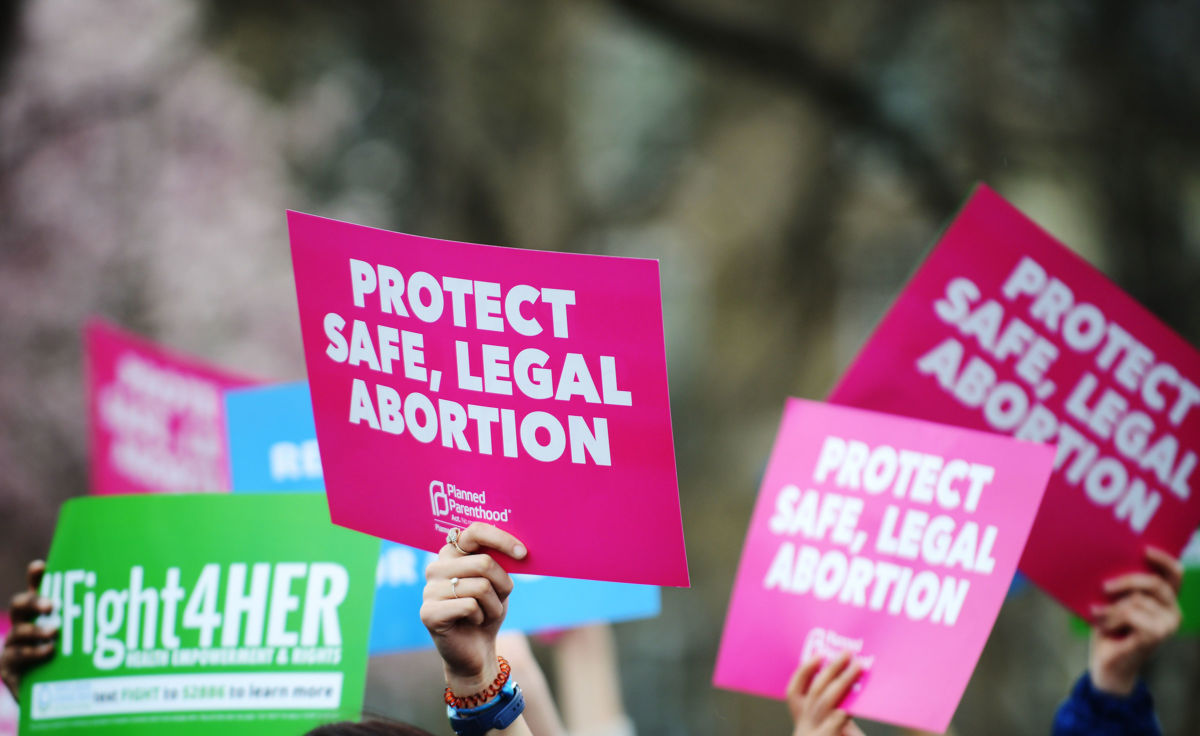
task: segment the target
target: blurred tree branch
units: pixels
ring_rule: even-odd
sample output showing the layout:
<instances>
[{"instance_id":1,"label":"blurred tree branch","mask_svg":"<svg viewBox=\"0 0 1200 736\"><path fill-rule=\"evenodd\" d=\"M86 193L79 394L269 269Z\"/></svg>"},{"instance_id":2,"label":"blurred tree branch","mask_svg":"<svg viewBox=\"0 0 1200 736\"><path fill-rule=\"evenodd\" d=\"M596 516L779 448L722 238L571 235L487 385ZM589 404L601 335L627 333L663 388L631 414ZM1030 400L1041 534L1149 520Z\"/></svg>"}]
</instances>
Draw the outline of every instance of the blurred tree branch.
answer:
<instances>
[{"instance_id":1,"label":"blurred tree branch","mask_svg":"<svg viewBox=\"0 0 1200 736\"><path fill-rule=\"evenodd\" d=\"M942 218L954 212L966 189L914 131L891 118L866 85L817 58L802 44L753 29L735 26L726 19L707 17L674 3L657 0L608 0L659 33L698 53L738 66L767 80L786 86L808 97L829 113L835 121L848 125L889 150L909 178L915 182L922 202L934 218Z\"/></svg>"}]
</instances>

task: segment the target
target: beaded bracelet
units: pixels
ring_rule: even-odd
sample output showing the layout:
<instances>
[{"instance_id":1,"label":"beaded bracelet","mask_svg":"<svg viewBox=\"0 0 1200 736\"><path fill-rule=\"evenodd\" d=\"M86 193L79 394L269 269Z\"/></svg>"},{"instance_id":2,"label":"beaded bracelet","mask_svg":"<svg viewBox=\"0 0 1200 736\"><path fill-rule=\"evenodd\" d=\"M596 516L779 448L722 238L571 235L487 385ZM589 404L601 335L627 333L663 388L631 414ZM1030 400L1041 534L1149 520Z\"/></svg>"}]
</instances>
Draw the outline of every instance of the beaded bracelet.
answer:
<instances>
[{"instance_id":1,"label":"beaded bracelet","mask_svg":"<svg viewBox=\"0 0 1200 736\"><path fill-rule=\"evenodd\" d=\"M446 705L459 710L470 709L487 703L495 698L500 692L509 679L511 672L510 663L503 657L498 655L497 659L500 672L490 686L481 692L469 696L459 697L454 694L448 685L445 689L444 697Z\"/></svg>"}]
</instances>

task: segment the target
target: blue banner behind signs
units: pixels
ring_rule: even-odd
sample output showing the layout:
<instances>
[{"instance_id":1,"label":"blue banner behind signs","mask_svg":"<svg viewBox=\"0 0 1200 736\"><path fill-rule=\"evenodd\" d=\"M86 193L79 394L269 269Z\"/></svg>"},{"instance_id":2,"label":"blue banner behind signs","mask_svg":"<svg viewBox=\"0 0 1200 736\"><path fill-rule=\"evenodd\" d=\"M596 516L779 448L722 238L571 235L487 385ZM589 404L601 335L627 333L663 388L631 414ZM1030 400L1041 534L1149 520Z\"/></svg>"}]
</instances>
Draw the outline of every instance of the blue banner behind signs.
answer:
<instances>
[{"instance_id":1,"label":"blue banner behind signs","mask_svg":"<svg viewBox=\"0 0 1200 736\"><path fill-rule=\"evenodd\" d=\"M232 471L232 484L234 493L324 492L324 485L308 386L301 382L226 391L226 412ZM504 630L532 632L569 628L590 623L613 622L657 616L661 607L658 587L571 579L515 575L516 591L512 598ZM376 576L377 587L370 643L371 654L383 654L433 646L419 618L425 567L436 555L384 540Z\"/></svg>"}]
</instances>

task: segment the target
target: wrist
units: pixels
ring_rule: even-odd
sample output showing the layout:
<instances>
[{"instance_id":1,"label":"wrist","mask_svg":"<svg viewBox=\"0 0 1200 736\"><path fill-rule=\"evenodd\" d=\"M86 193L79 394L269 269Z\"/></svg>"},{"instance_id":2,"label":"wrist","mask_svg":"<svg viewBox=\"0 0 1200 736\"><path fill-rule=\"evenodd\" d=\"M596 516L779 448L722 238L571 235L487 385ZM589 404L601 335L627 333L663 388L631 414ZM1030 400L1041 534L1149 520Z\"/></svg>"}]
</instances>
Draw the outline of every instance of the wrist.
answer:
<instances>
[{"instance_id":1,"label":"wrist","mask_svg":"<svg viewBox=\"0 0 1200 736\"><path fill-rule=\"evenodd\" d=\"M484 661L482 668L477 671L453 671L448 664L444 668L444 673L446 684L454 695L461 697L467 697L484 691L495 681L500 673L499 663L494 655Z\"/></svg>"},{"instance_id":2,"label":"wrist","mask_svg":"<svg viewBox=\"0 0 1200 736\"><path fill-rule=\"evenodd\" d=\"M1114 668L1106 668L1092 665L1089 669L1089 677L1094 688L1099 691L1107 694L1122 697L1127 697L1135 690L1137 682L1137 671L1127 672Z\"/></svg>"}]
</instances>

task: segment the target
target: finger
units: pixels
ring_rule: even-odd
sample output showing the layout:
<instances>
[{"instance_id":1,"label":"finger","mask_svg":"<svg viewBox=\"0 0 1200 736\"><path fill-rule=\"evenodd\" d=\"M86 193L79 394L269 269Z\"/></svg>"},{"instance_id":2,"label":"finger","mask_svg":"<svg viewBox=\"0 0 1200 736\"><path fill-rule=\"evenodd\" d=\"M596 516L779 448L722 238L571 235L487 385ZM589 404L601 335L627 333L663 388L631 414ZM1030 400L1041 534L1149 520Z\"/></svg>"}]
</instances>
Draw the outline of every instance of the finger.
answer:
<instances>
[{"instance_id":1,"label":"finger","mask_svg":"<svg viewBox=\"0 0 1200 736\"><path fill-rule=\"evenodd\" d=\"M811 683L814 676L821 666L821 659L818 657L813 657L802 663L793 674L788 684L787 693L789 698L803 696L807 691Z\"/></svg>"},{"instance_id":2,"label":"finger","mask_svg":"<svg viewBox=\"0 0 1200 736\"><path fill-rule=\"evenodd\" d=\"M1134 573L1106 581L1103 586L1105 593L1111 597L1118 597L1136 593L1144 594L1155 599L1165 606L1173 605L1177 595L1166 579L1158 575L1147 573Z\"/></svg>"},{"instance_id":3,"label":"finger","mask_svg":"<svg viewBox=\"0 0 1200 736\"><path fill-rule=\"evenodd\" d=\"M1166 626L1164 625L1165 613L1160 607L1147 605L1143 600L1130 600L1128 617L1131 633L1130 638L1140 645L1155 644L1164 637Z\"/></svg>"},{"instance_id":4,"label":"finger","mask_svg":"<svg viewBox=\"0 0 1200 736\"><path fill-rule=\"evenodd\" d=\"M1184 567L1178 559L1161 549L1149 545L1146 550L1146 560L1150 565L1167 583L1176 594L1180 592L1184 573Z\"/></svg>"},{"instance_id":5,"label":"finger","mask_svg":"<svg viewBox=\"0 0 1200 736\"><path fill-rule=\"evenodd\" d=\"M469 597L456 599L433 601L425 601L420 610L420 615L422 622L430 632L436 635L446 633L459 623L465 621L478 626L482 624L484 619L484 614L477 600Z\"/></svg>"},{"instance_id":6,"label":"finger","mask_svg":"<svg viewBox=\"0 0 1200 736\"><path fill-rule=\"evenodd\" d=\"M460 534L458 540L459 547L468 554L485 551L489 549L499 551L517 560L524 559L528 553L525 546L513 535L492 525L476 521Z\"/></svg>"},{"instance_id":7,"label":"finger","mask_svg":"<svg viewBox=\"0 0 1200 736\"><path fill-rule=\"evenodd\" d=\"M843 652L830 661L818 672L806 694L810 702L819 703L822 695L828 686L849 664L850 656L849 652ZM818 719L824 716L824 712L815 711L812 716Z\"/></svg>"},{"instance_id":8,"label":"finger","mask_svg":"<svg viewBox=\"0 0 1200 736\"><path fill-rule=\"evenodd\" d=\"M22 646L12 647L13 656L10 661L12 668L17 671L23 671L47 661L53 654L56 645L52 642L36 646Z\"/></svg>"},{"instance_id":9,"label":"finger","mask_svg":"<svg viewBox=\"0 0 1200 736\"><path fill-rule=\"evenodd\" d=\"M1181 616L1177 605L1164 606L1158 601L1142 595L1137 595L1130 599L1131 615L1131 623L1139 640L1155 646L1171 636L1177 629Z\"/></svg>"},{"instance_id":10,"label":"finger","mask_svg":"<svg viewBox=\"0 0 1200 736\"><path fill-rule=\"evenodd\" d=\"M431 583L436 580L446 580L456 577L461 579L470 578L487 578L502 601L513 591L514 584L511 577L491 556L484 554L474 554L469 556L456 556L438 559L427 570L427 580ZM438 597L440 591L434 590L434 597Z\"/></svg>"},{"instance_id":11,"label":"finger","mask_svg":"<svg viewBox=\"0 0 1200 736\"><path fill-rule=\"evenodd\" d=\"M27 591L16 595L10 601L10 619L14 625L21 622L33 620L42 615L47 615L53 613L53 602L48 599L40 598L35 591Z\"/></svg>"},{"instance_id":12,"label":"finger","mask_svg":"<svg viewBox=\"0 0 1200 736\"><path fill-rule=\"evenodd\" d=\"M1126 632L1131 628L1129 599L1128 598L1111 605L1092 607L1093 619L1093 625L1096 630L1106 637L1112 637Z\"/></svg>"},{"instance_id":13,"label":"finger","mask_svg":"<svg viewBox=\"0 0 1200 736\"><path fill-rule=\"evenodd\" d=\"M1129 638L1139 645L1142 641L1165 638L1164 631L1169 628L1172 609L1164 607L1154 599L1137 593L1126 597L1108 607L1097 623L1097 627L1103 635L1109 638Z\"/></svg>"},{"instance_id":14,"label":"finger","mask_svg":"<svg viewBox=\"0 0 1200 736\"><path fill-rule=\"evenodd\" d=\"M861 729L853 720L850 720L843 729L842 736L865 736L864 732Z\"/></svg>"},{"instance_id":15,"label":"finger","mask_svg":"<svg viewBox=\"0 0 1200 736\"><path fill-rule=\"evenodd\" d=\"M5 642L16 644L41 644L53 641L58 632L58 628L50 627L41 627L31 623L21 623L11 629Z\"/></svg>"},{"instance_id":16,"label":"finger","mask_svg":"<svg viewBox=\"0 0 1200 736\"><path fill-rule=\"evenodd\" d=\"M1165 603L1158 598L1138 592L1126 596L1118 602L1122 609L1128 612L1130 625L1139 628L1144 627L1147 622L1151 622L1151 629L1156 630L1163 628L1169 628L1169 622L1180 613L1178 603L1173 597Z\"/></svg>"},{"instance_id":17,"label":"finger","mask_svg":"<svg viewBox=\"0 0 1200 736\"><path fill-rule=\"evenodd\" d=\"M40 589L42 579L45 573L46 565L44 561L40 560L33 560L27 566L27 582L30 590L35 591Z\"/></svg>"},{"instance_id":18,"label":"finger","mask_svg":"<svg viewBox=\"0 0 1200 736\"><path fill-rule=\"evenodd\" d=\"M834 710L847 694L855 681L860 675L862 671L861 664L856 660L850 663L828 686L818 702L818 707L824 710Z\"/></svg>"},{"instance_id":19,"label":"finger","mask_svg":"<svg viewBox=\"0 0 1200 736\"><path fill-rule=\"evenodd\" d=\"M474 578L460 578L455 586L447 582L443 585L444 599L459 599L468 597L476 599L485 613L486 620L502 620L506 612L506 608L489 581L484 578L472 577Z\"/></svg>"}]
</instances>

